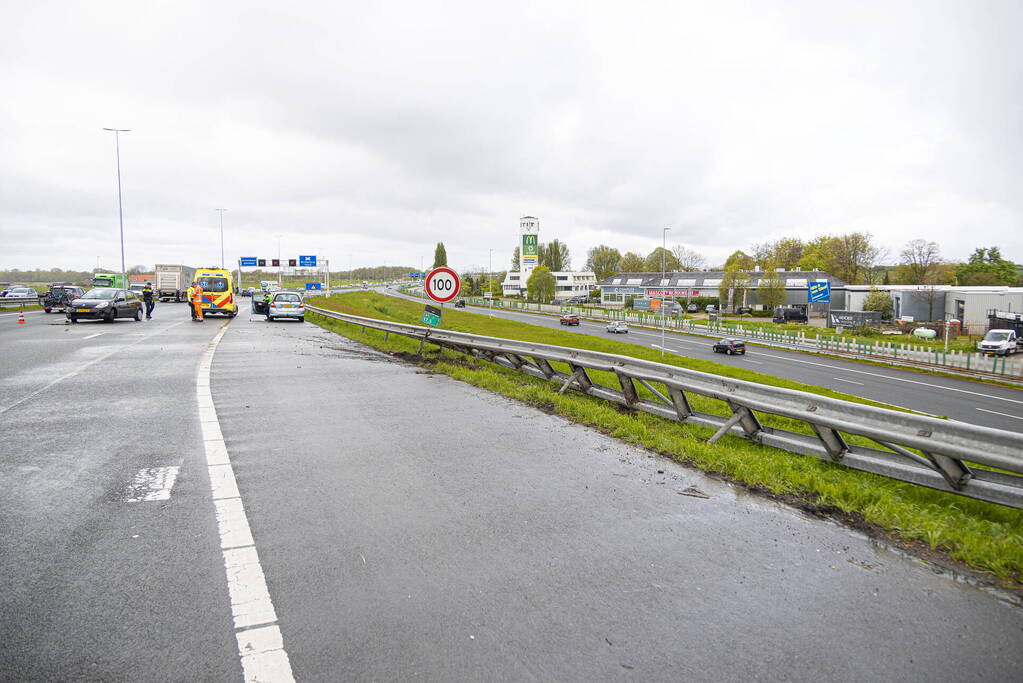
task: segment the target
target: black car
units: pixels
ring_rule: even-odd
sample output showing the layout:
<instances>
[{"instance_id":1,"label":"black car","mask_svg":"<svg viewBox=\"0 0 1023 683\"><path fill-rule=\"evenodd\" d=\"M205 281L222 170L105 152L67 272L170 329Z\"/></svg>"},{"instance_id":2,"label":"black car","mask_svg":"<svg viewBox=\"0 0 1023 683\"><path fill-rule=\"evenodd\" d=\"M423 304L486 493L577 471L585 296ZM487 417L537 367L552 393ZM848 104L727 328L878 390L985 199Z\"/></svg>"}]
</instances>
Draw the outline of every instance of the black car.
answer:
<instances>
[{"instance_id":1,"label":"black car","mask_svg":"<svg viewBox=\"0 0 1023 683\"><path fill-rule=\"evenodd\" d=\"M801 308L791 307L780 307L775 309L773 322L783 324L791 322L798 323L808 323L808 318L805 310Z\"/></svg>"},{"instance_id":2,"label":"black car","mask_svg":"<svg viewBox=\"0 0 1023 683\"><path fill-rule=\"evenodd\" d=\"M112 322L117 318L133 318L137 321L142 320L143 308L142 299L130 290L111 288L93 288L80 297L71 301L66 310L68 321L75 323L82 319L99 319L105 322Z\"/></svg>"},{"instance_id":3,"label":"black car","mask_svg":"<svg viewBox=\"0 0 1023 683\"><path fill-rule=\"evenodd\" d=\"M458 299L454 304L454 308L464 308L466 307L466 303L464 299Z\"/></svg>"},{"instance_id":4,"label":"black car","mask_svg":"<svg viewBox=\"0 0 1023 683\"><path fill-rule=\"evenodd\" d=\"M736 308L736 314L741 315L748 314L752 314L753 310L752 306L740 306Z\"/></svg>"},{"instance_id":5,"label":"black car","mask_svg":"<svg viewBox=\"0 0 1023 683\"><path fill-rule=\"evenodd\" d=\"M738 339L722 339L714 343L713 347L713 351L717 353L726 353L727 355L740 354L745 354L746 350L744 342Z\"/></svg>"},{"instance_id":6,"label":"black car","mask_svg":"<svg viewBox=\"0 0 1023 683\"><path fill-rule=\"evenodd\" d=\"M82 287L73 285L70 283L53 283L49 288L46 293L40 296L40 303L46 313L50 313L55 309L63 313L71 301L84 295L86 290Z\"/></svg>"}]
</instances>

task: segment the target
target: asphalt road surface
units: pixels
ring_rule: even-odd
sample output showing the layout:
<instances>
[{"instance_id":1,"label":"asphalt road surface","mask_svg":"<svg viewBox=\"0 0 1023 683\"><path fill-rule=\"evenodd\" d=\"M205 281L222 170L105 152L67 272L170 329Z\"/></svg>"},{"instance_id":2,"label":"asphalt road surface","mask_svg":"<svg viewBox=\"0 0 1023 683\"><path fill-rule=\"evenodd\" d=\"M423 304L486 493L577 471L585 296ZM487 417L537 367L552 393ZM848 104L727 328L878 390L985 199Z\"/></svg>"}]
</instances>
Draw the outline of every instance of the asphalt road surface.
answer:
<instances>
[{"instance_id":1,"label":"asphalt road surface","mask_svg":"<svg viewBox=\"0 0 1023 683\"><path fill-rule=\"evenodd\" d=\"M668 353L713 361L839 391L929 414L952 418L964 422L1023 433L1023 391L1018 389L900 369L883 367L747 343L748 354L729 356L711 351L713 338L667 332L664 347ZM561 326L557 317L494 309L495 316L592 336L605 337L656 349L662 348L661 332L634 327L626 334L611 334L606 331L606 323L584 321L578 326ZM492 310L469 306L466 311L489 315ZM424 300L389 291L385 293L419 302Z\"/></svg>"},{"instance_id":2,"label":"asphalt road surface","mask_svg":"<svg viewBox=\"0 0 1023 683\"><path fill-rule=\"evenodd\" d=\"M276 679L319 680L835 680L1014 680L1023 666L1023 611L997 595L949 578L834 525L807 518L573 423L374 352L309 324L236 317L225 329L208 371L205 362L223 322L190 323L184 305L158 305L154 321L67 325L37 316L24 326L0 325L0 439L0 680L242 680L239 641L278 654ZM259 646L269 623L283 640ZM229 459L235 491L220 478ZM202 406L207 377L214 410Z\"/></svg>"}]
</instances>

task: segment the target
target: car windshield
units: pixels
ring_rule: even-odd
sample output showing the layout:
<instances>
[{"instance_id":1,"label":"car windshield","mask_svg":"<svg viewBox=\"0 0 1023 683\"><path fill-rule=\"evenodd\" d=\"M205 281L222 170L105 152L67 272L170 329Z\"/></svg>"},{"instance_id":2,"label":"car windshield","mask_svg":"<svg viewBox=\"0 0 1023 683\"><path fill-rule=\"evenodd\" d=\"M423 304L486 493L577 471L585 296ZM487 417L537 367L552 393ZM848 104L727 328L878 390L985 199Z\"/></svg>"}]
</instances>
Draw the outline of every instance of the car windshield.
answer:
<instances>
[{"instance_id":1,"label":"car windshield","mask_svg":"<svg viewBox=\"0 0 1023 683\"><path fill-rule=\"evenodd\" d=\"M983 341L1005 341L1009 339L1010 333L1005 331L989 331L985 337Z\"/></svg>"},{"instance_id":2,"label":"car windshield","mask_svg":"<svg viewBox=\"0 0 1023 683\"><path fill-rule=\"evenodd\" d=\"M113 300L117 297L119 290L111 288L94 288L85 293L81 298L88 299Z\"/></svg>"},{"instance_id":3,"label":"car windshield","mask_svg":"<svg viewBox=\"0 0 1023 683\"><path fill-rule=\"evenodd\" d=\"M203 277L196 280L197 284L206 292L224 292L228 291L229 285L227 278L221 277L214 277Z\"/></svg>"},{"instance_id":4,"label":"car windshield","mask_svg":"<svg viewBox=\"0 0 1023 683\"><path fill-rule=\"evenodd\" d=\"M280 302L296 302L300 301L299 295L291 293L286 294L277 294L274 300Z\"/></svg>"}]
</instances>

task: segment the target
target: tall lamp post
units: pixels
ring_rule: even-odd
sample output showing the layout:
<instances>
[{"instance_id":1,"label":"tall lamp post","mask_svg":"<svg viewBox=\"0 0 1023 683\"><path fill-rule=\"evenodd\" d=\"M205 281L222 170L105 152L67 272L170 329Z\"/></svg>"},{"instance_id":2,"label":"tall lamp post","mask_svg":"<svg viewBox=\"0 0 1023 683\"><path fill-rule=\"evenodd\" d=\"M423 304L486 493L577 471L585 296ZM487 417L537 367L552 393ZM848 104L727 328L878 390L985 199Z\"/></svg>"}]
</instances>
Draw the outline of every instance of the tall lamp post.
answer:
<instances>
[{"instance_id":1,"label":"tall lamp post","mask_svg":"<svg viewBox=\"0 0 1023 683\"><path fill-rule=\"evenodd\" d=\"M119 132L130 132L132 129L125 129L103 128L103 130L115 133L115 144L117 175L119 212L120 240L122 270L121 270L124 286L127 286L124 245L123 222L122 194L121 183L121 176L119 158Z\"/></svg>"},{"instance_id":2,"label":"tall lamp post","mask_svg":"<svg viewBox=\"0 0 1023 683\"><path fill-rule=\"evenodd\" d=\"M278 285L282 287L282 276L281 253L281 240L282 234L276 234L277 239L278 243Z\"/></svg>"},{"instance_id":3,"label":"tall lamp post","mask_svg":"<svg viewBox=\"0 0 1023 683\"><path fill-rule=\"evenodd\" d=\"M666 277L666 233L672 229L669 227L662 228L662 288L665 288L664 282ZM662 333L661 356L664 357L665 353L666 323L666 315L664 309L664 294L662 294L661 302L662 326Z\"/></svg>"},{"instance_id":4,"label":"tall lamp post","mask_svg":"<svg viewBox=\"0 0 1023 683\"><path fill-rule=\"evenodd\" d=\"M493 287L492 254L493 250L489 248L488 263L488 285L487 287L490 300L490 316L493 317L493 308L494 304L493 299Z\"/></svg>"},{"instance_id":5,"label":"tall lamp post","mask_svg":"<svg viewBox=\"0 0 1023 683\"><path fill-rule=\"evenodd\" d=\"M220 227L221 249L221 268L225 268L224 242L223 217L224 212L229 209L223 208L218 208L214 210L220 214Z\"/></svg>"}]
</instances>

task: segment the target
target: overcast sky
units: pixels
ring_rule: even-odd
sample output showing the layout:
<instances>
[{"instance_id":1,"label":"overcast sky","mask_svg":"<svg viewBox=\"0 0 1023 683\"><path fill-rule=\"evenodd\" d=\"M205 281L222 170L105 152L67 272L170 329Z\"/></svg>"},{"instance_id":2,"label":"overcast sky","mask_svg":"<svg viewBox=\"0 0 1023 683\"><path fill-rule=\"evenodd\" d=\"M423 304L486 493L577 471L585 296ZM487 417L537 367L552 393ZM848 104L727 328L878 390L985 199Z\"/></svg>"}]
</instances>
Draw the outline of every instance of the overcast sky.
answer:
<instances>
[{"instance_id":1,"label":"overcast sky","mask_svg":"<svg viewBox=\"0 0 1023 683\"><path fill-rule=\"evenodd\" d=\"M540 217L541 239L566 241L579 269L589 247L602 243L645 254L661 243L661 228L670 226L669 244L685 243L719 264L732 250L777 237L868 230L894 256L913 237L936 240L947 258L962 259L976 246L998 244L1007 258L1023 262L1023 47L1023 1L756 2L344 2L4 2L0 32L0 267L119 268L117 185L112 127L133 129L120 138L127 265L163 262L197 265L220 262L218 207L225 207L226 256L276 256L278 233L284 257L314 253L330 259L333 269L379 264L430 265L435 242L445 242L451 265L462 268L508 265L522 214Z\"/></svg>"}]
</instances>

